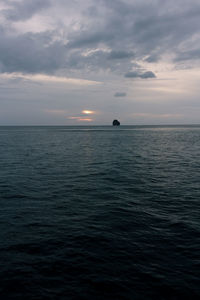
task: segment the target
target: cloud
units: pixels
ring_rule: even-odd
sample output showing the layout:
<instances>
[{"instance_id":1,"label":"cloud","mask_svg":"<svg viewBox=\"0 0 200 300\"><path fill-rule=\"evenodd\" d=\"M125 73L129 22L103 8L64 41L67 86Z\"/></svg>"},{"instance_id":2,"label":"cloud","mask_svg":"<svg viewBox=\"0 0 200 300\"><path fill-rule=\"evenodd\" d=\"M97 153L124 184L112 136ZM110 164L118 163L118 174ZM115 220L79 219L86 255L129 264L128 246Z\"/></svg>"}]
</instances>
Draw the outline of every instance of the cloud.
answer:
<instances>
[{"instance_id":1,"label":"cloud","mask_svg":"<svg viewBox=\"0 0 200 300\"><path fill-rule=\"evenodd\" d=\"M0 72L9 72L39 73L52 74L62 69L67 75L72 73L77 74L83 72L88 76L100 70L121 75L125 73L125 77L132 78L155 78L155 73L146 70L139 74L131 71L136 64L140 65L143 61L147 63L159 62L167 53L174 57L174 63L187 60L193 61L198 59L198 51L189 52L196 47L198 50L200 46L199 22L200 4L195 0L189 2L185 0L167 1L156 0L147 2L143 0L139 1L105 0L93 1L87 0L83 3L79 0L72 2L61 0L55 2L48 0L29 0L13 1L4 1L8 7L1 10L3 16L0 20L1 41L0 46ZM24 34L27 23L34 25L33 17L37 17L37 22L45 22L47 28L49 23L49 29L35 33L30 31ZM16 22L21 22L21 27L17 27Z\"/></svg>"},{"instance_id":2,"label":"cloud","mask_svg":"<svg viewBox=\"0 0 200 300\"><path fill-rule=\"evenodd\" d=\"M156 113L158 114L150 113L133 113L132 116L136 118L144 117L145 118L161 119L176 118L174 119L183 118L184 116L183 114L179 114L165 113Z\"/></svg>"},{"instance_id":3,"label":"cloud","mask_svg":"<svg viewBox=\"0 0 200 300\"><path fill-rule=\"evenodd\" d=\"M102 31L103 32L99 31L93 32L91 29L91 32L85 31L84 33L84 31L74 35L74 38L72 35L72 39L68 44L68 48L76 48L87 47L85 48L97 46L99 43L108 41L108 40L112 39L112 35L111 33Z\"/></svg>"},{"instance_id":4,"label":"cloud","mask_svg":"<svg viewBox=\"0 0 200 300\"><path fill-rule=\"evenodd\" d=\"M63 44L57 41L53 41L53 32L36 33L32 33L19 35L15 35L7 34L2 30L1 31L0 56L0 72L17 72L34 73L38 73L42 72L49 73L55 72L57 69L61 68L65 59L65 52L66 50Z\"/></svg>"},{"instance_id":5,"label":"cloud","mask_svg":"<svg viewBox=\"0 0 200 300\"><path fill-rule=\"evenodd\" d=\"M73 120L75 120L80 122L84 121L82 122L91 122L94 120L92 118L88 118L78 117L71 116L73 117L68 117L68 119Z\"/></svg>"},{"instance_id":6,"label":"cloud","mask_svg":"<svg viewBox=\"0 0 200 300\"><path fill-rule=\"evenodd\" d=\"M83 86L96 85L100 84L100 82L82 79L74 78L70 78L58 76L52 76L41 74L32 74L12 73L2 73L4 74L0 74L0 78L2 78L10 80L17 82L24 80L36 81L37 82L56 83L60 83L74 85L79 85Z\"/></svg>"},{"instance_id":7,"label":"cloud","mask_svg":"<svg viewBox=\"0 0 200 300\"><path fill-rule=\"evenodd\" d=\"M146 58L145 57L145 61L151 63L158 62L161 56L161 55L153 53L151 54Z\"/></svg>"},{"instance_id":8,"label":"cloud","mask_svg":"<svg viewBox=\"0 0 200 300\"><path fill-rule=\"evenodd\" d=\"M59 125L69 116L76 117L69 122L77 122L76 120L93 118L95 122L101 124L113 119L113 113L127 121L132 112L142 112L151 113L168 112L189 114L191 102L198 107L199 103L199 87L198 83L200 60L200 18L200 0L150 0L78 0L74 1L64 0L0 0L0 80L4 88L1 92L0 98L1 102L1 123L21 124L23 116L27 123L53 124L56 118ZM199 120L196 106L191 112L191 120ZM96 114L84 114L80 112L84 109L92 109ZM126 97L125 91L128 95L129 101L116 101L117 97ZM52 110L44 113L44 108ZM61 108L68 113L62 114ZM156 76L162 80L153 80ZM130 84L130 80L139 79ZM8 111L8 114L3 113L3 109ZM157 119L154 115L150 119ZM130 116L130 123L134 120ZM187 68L191 70L183 72Z\"/></svg>"},{"instance_id":9,"label":"cloud","mask_svg":"<svg viewBox=\"0 0 200 300\"><path fill-rule=\"evenodd\" d=\"M50 0L25 0L23 1L7 1L7 3L10 7L11 8L4 9L2 12L4 16L5 16L7 20L12 21L26 20L30 18L35 14L39 12L44 9L48 8L51 4Z\"/></svg>"},{"instance_id":10,"label":"cloud","mask_svg":"<svg viewBox=\"0 0 200 300\"><path fill-rule=\"evenodd\" d=\"M140 75L140 78L144 79L151 78L156 78L156 76L152 71L148 71L143 73Z\"/></svg>"},{"instance_id":11,"label":"cloud","mask_svg":"<svg viewBox=\"0 0 200 300\"><path fill-rule=\"evenodd\" d=\"M124 50L120 51L112 50L109 55L108 58L113 59L125 59L130 58L134 56L134 53L132 52L122 51Z\"/></svg>"},{"instance_id":12,"label":"cloud","mask_svg":"<svg viewBox=\"0 0 200 300\"><path fill-rule=\"evenodd\" d=\"M125 97L128 95L124 92L117 92L113 95L116 97Z\"/></svg>"},{"instance_id":13,"label":"cloud","mask_svg":"<svg viewBox=\"0 0 200 300\"><path fill-rule=\"evenodd\" d=\"M43 110L47 113L49 113L55 115L66 115L67 111L68 110L56 109L47 109Z\"/></svg>"},{"instance_id":14,"label":"cloud","mask_svg":"<svg viewBox=\"0 0 200 300\"><path fill-rule=\"evenodd\" d=\"M143 73L136 71L132 71L125 74L126 79L127 78L138 78L145 79L152 78L156 78L156 76L152 71L148 71Z\"/></svg>"},{"instance_id":15,"label":"cloud","mask_svg":"<svg viewBox=\"0 0 200 300\"><path fill-rule=\"evenodd\" d=\"M192 60L199 60L200 58L200 50L199 48L197 49L190 50L188 51L184 51L177 53L175 60L177 62Z\"/></svg>"}]
</instances>

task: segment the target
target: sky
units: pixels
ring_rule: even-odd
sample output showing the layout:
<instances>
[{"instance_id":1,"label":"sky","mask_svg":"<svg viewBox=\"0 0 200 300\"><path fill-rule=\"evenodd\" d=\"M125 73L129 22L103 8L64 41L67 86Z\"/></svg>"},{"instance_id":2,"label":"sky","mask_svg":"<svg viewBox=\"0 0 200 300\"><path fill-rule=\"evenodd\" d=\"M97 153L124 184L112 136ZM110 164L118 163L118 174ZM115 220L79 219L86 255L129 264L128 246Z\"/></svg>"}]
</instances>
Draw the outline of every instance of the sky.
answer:
<instances>
[{"instance_id":1,"label":"sky","mask_svg":"<svg viewBox=\"0 0 200 300\"><path fill-rule=\"evenodd\" d=\"M124 125L182 124L200 124L200 0L69 0L0 0L0 125L110 125L114 119L118 119Z\"/></svg>"}]
</instances>

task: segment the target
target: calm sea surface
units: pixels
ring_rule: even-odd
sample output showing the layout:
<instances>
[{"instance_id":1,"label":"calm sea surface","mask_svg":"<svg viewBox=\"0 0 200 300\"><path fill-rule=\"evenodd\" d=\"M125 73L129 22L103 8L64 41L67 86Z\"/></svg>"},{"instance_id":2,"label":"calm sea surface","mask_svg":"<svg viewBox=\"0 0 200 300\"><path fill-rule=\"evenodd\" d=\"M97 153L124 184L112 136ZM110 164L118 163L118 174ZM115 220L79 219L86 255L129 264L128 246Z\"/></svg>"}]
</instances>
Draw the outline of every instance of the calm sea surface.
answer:
<instances>
[{"instance_id":1,"label":"calm sea surface","mask_svg":"<svg viewBox=\"0 0 200 300\"><path fill-rule=\"evenodd\" d=\"M36 300L43 299L125 300L144 299L200 299L200 126L155 126L85 127L66 127L0 127L0 299L32 299Z\"/></svg>"}]
</instances>

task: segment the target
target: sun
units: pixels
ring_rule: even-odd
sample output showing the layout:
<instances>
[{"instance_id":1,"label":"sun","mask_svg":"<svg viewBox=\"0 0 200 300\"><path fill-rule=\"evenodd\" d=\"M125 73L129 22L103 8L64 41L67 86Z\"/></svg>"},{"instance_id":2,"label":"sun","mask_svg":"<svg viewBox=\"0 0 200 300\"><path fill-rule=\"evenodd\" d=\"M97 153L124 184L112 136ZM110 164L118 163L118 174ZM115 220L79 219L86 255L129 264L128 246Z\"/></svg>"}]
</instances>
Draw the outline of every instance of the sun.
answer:
<instances>
[{"instance_id":1,"label":"sun","mask_svg":"<svg viewBox=\"0 0 200 300\"><path fill-rule=\"evenodd\" d=\"M82 113L85 114L94 114L96 112L89 110L83 110Z\"/></svg>"}]
</instances>

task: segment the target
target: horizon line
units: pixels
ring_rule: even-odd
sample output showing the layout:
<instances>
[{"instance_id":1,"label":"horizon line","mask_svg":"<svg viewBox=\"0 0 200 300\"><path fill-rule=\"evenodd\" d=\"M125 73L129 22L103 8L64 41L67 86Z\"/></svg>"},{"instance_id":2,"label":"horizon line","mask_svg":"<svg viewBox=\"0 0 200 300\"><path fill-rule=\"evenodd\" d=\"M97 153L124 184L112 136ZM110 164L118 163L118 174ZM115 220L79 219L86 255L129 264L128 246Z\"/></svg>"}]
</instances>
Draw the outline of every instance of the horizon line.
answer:
<instances>
[{"instance_id":1,"label":"horizon line","mask_svg":"<svg viewBox=\"0 0 200 300\"><path fill-rule=\"evenodd\" d=\"M78 127L86 127L103 126L108 126L115 127L117 127L112 125L112 123L110 124L92 124L84 125L86 124L75 125L71 124L71 125L66 124L54 125L52 124L51 126L50 124L46 125L35 125L37 124L31 125L0 125L0 127L61 127L66 126L71 127L69 126ZM171 124L120 124L120 126L117 126L119 129L119 127L124 126L200 126L200 123L183 123L177 124L173 123Z\"/></svg>"}]
</instances>

